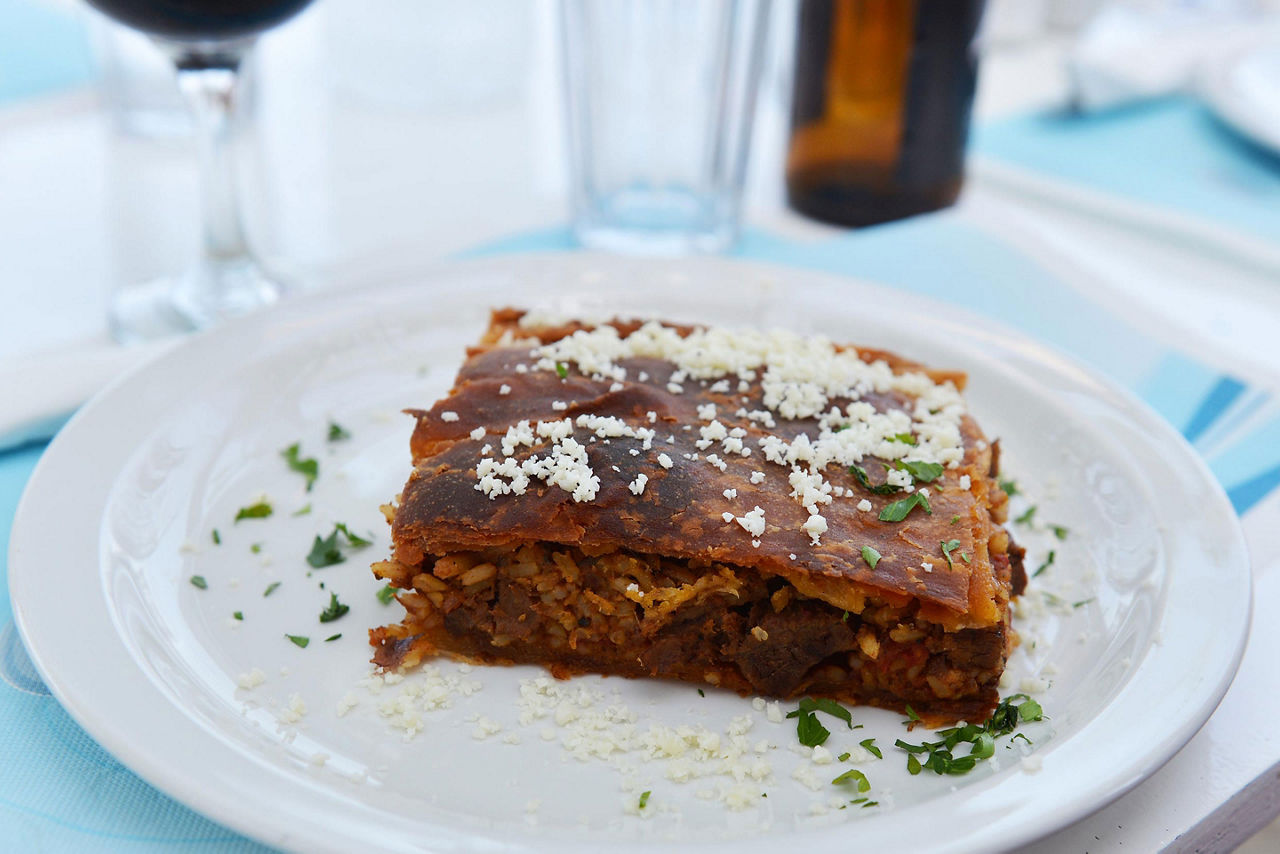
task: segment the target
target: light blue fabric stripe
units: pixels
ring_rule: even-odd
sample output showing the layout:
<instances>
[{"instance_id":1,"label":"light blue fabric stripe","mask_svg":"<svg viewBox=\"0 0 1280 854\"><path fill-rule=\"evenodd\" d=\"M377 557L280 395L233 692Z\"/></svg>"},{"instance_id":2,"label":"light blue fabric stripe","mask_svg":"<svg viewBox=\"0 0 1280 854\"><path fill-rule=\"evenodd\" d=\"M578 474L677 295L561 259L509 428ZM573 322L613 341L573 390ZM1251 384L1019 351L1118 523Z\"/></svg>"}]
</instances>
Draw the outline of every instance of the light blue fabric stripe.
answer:
<instances>
[{"instance_id":1,"label":"light blue fabric stripe","mask_svg":"<svg viewBox=\"0 0 1280 854\"><path fill-rule=\"evenodd\" d=\"M1211 392L1220 376L1217 371L1180 353L1170 351L1160 361L1153 372L1141 381L1136 388L1140 396L1172 424L1180 429L1190 424L1198 409Z\"/></svg>"},{"instance_id":2,"label":"light blue fabric stripe","mask_svg":"<svg viewBox=\"0 0 1280 854\"><path fill-rule=\"evenodd\" d=\"M0 103L66 90L89 83L96 74L84 23L83 10L64 4L55 5L37 0L0 0Z\"/></svg>"},{"instance_id":3,"label":"light blue fabric stripe","mask_svg":"<svg viewBox=\"0 0 1280 854\"><path fill-rule=\"evenodd\" d=\"M1225 413L1232 403L1244 393L1246 386L1241 382L1231 377L1224 376L1219 378L1183 429L1184 436L1191 442L1197 441L1213 423Z\"/></svg>"},{"instance_id":4,"label":"light blue fabric stripe","mask_svg":"<svg viewBox=\"0 0 1280 854\"><path fill-rule=\"evenodd\" d=\"M982 124L975 129L972 146L977 152L1076 184L1195 217L1208 219L1270 241L1280 241L1280 158L1249 143L1218 123L1207 110L1192 98L1172 98L1090 116L1045 113Z\"/></svg>"},{"instance_id":5,"label":"light blue fabric stripe","mask_svg":"<svg viewBox=\"0 0 1280 854\"><path fill-rule=\"evenodd\" d=\"M1278 487L1280 487L1280 466L1276 466L1228 490L1228 495L1234 507L1239 514L1244 514Z\"/></svg>"},{"instance_id":6,"label":"light blue fabric stripe","mask_svg":"<svg viewBox=\"0 0 1280 854\"><path fill-rule=\"evenodd\" d=\"M1230 447L1209 460L1210 467L1229 492L1257 479L1280 465L1280 417L1269 421L1239 439Z\"/></svg>"}]
</instances>

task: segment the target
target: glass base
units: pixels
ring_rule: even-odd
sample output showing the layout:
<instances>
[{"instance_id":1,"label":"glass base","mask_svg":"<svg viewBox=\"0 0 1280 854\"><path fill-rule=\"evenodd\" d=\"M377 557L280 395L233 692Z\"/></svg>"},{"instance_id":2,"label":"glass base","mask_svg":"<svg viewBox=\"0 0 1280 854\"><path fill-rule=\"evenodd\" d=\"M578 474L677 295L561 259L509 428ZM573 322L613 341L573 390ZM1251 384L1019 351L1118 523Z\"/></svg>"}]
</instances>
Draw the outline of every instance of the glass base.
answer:
<instances>
[{"instance_id":1,"label":"glass base","mask_svg":"<svg viewBox=\"0 0 1280 854\"><path fill-rule=\"evenodd\" d=\"M279 276L268 273L250 260L221 266L215 269L199 269L180 277L159 279L119 291L113 297L109 310L109 329L113 338L122 343L146 342L205 329L233 317L240 316L275 303L291 286Z\"/></svg>"},{"instance_id":2,"label":"glass base","mask_svg":"<svg viewBox=\"0 0 1280 854\"><path fill-rule=\"evenodd\" d=\"M631 188L591 200L575 219L575 235L585 247L633 254L674 255L696 252L712 253L725 251L735 241L737 228L736 216L727 212L732 209L725 199L681 188Z\"/></svg>"}]
</instances>

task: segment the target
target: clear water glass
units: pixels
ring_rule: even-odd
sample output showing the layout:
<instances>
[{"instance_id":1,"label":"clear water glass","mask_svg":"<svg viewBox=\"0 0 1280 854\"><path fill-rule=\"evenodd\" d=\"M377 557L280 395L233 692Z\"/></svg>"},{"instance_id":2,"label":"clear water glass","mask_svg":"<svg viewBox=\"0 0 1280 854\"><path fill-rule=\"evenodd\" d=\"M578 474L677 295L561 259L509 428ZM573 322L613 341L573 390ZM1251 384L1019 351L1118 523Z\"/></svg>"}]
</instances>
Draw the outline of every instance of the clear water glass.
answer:
<instances>
[{"instance_id":1,"label":"clear water glass","mask_svg":"<svg viewBox=\"0 0 1280 854\"><path fill-rule=\"evenodd\" d=\"M646 254L723 251L736 239L770 0L561 0L573 225L579 241L588 247Z\"/></svg>"}]
</instances>

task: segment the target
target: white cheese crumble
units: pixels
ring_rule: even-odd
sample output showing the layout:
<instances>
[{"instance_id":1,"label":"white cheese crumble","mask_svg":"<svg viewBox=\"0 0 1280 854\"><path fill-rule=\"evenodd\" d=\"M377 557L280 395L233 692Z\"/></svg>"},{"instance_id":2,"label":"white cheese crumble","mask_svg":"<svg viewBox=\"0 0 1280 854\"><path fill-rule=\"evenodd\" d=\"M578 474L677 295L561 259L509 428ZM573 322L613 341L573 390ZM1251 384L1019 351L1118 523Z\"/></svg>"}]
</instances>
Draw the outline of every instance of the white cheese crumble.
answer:
<instances>
[{"instance_id":1,"label":"white cheese crumble","mask_svg":"<svg viewBox=\"0 0 1280 854\"><path fill-rule=\"evenodd\" d=\"M237 681L239 688L246 690L250 690L264 683L266 679L265 674L261 669L255 667L247 673L243 673L238 676Z\"/></svg>"},{"instance_id":2,"label":"white cheese crumble","mask_svg":"<svg viewBox=\"0 0 1280 854\"><path fill-rule=\"evenodd\" d=\"M288 705L278 713L277 717L280 722L284 724L291 724L299 721L307 714L307 708L305 703L299 694L295 693L291 695Z\"/></svg>"},{"instance_id":3,"label":"white cheese crumble","mask_svg":"<svg viewBox=\"0 0 1280 854\"><path fill-rule=\"evenodd\" d=\"M667 453L660 453L657 458L660 465L665 469L669 469L673 467L673 462Z\"/></svg>"},{"instance_id":4,"label":"white cheese crumble","mask_svg":"<svg viewBox=\"0 0 1280 854\"><path fill-rule=\"evenodd\" d=\"M959 477L959 485L962 490L969 490L971 487L971 479L970 475L966 474Z\"/></svg>"},{"instance_id":5,"label":"white cheese crumble","mask_svg":"<svg viewBox=\"0 0 1280 854\"><path fill-rule=\"evenodd\" d=\"M477 441L485 437L486 431L482 425L473 429L470 433L470 438Z\"/></svg>"},{"instance_id":6,"label":"white cheese crumble","mask_svg":"<svg viewBox=\"0 0 1280 854\"><path fill-rule=\"evenodd\" d=\"M458 413L454 411L442 411L440 414L441 421L446 422L456 422L460 419Z\"/></svg>"},{"instance_id":7,"label":"white cheese crumble","mask_svg":"<svg viewBox=\"0 0 1280 854\"><path fill-rule=\"evenodd\" d=\"M504 383L499 387L498 394L504 396L509 395L513 388L509 385Z\"/></svg>"},{"instance_id":8,"label":"white cheese crumble","mask_svg":"<svg viewBox=\"0 0 1280 854\"><path fill-rule=\"evenodd\" d=\"M644 491L648 479L647 475L640 473L636 477L628 486L628 489L635 495L641 495Z\"/></svg>"},{"instance_id":9,"label":"white cheese crumble","mask_svg":"<svg viewBox=\"0 0 1280 854\"><path fill-rule=\"evenodd\" d=\"M750 476L750 483L755 484L761 484L766 478L765 472L760 471L753 471Z\"/></svg>"},{"instance_id":10,"label":"white cheese crumble","mask_svg":"<svg viewBox=\"0 0 1280 854\"><path fill-rule=\"evenodd\" d=\"M828 526L825 518L821 515L816 513L811 515L801 527L804 532L810 536L814 545L819 545L820 541L821 535L827 532Z\"/></svg>"},{"instance_id":11,"label":"white cheese crumble","mask_svg":"<svg viewBox=\"0 0 1280 854\"><path fill-rule=\"evenodd\" d=\"M736 499L738 493L736 489L730 488L724 490L723 494L725 498L731 500Z\"/></svg>"},{"instance_id":12,"label":"white cheese crumble","mask_svg":"<svg viewBox=\"0 0 1280 854\"><path fill-rule=\"evenodd\" d=\"M754 537L758 538L764 533L766 525L765 520L765 512L760 506L755 506L753 510L746 514L735 518L735 521L745 530Z\"/></svg>"},{"instance_id":13,"label":"white cheese crumble","mask_svg":"<svg viewBox=\"0 0 1280 854\"><path fill-rule=\"evenodd\" d=\"M856 509L862 512L870 512L873 508L872 503L867 498L863 498L856 504Z\"/></svg>"}]
</instances>

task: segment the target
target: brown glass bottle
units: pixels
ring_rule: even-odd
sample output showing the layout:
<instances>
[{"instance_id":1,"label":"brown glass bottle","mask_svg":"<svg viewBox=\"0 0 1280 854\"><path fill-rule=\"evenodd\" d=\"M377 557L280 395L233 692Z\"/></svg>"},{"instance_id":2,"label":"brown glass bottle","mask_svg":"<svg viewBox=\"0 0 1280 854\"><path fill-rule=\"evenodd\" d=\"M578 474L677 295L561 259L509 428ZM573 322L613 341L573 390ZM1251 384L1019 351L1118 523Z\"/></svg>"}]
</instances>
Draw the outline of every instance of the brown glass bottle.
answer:
<instances>
[{"instance_id":1,"label":"brown glass bottle","mask_svg":"<svg viewBox=\"0 0 1280 854\"><path fill-rule=\"evenodd\" d=\"M814 218L841 225L859 226L892 220L948 206L957 199L963 180L963 162L977 69L973 43L984 0L800 0L791 129L786 169L788 201L795 210Z\"/></svg>"}]
</instances>

